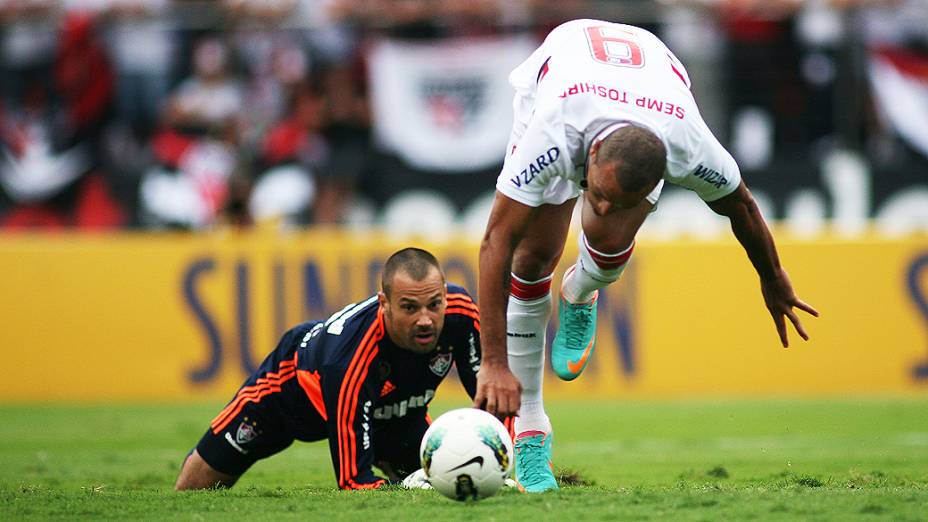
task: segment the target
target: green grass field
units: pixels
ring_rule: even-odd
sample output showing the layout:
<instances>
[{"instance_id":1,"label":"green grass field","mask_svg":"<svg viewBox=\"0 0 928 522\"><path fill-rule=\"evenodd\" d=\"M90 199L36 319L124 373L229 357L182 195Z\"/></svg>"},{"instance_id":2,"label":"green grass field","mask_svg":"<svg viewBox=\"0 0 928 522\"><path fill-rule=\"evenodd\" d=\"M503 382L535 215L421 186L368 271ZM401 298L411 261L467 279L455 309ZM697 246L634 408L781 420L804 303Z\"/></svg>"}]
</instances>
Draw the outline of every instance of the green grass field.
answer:
<instances>
[{"instance_id":1,"label":"green grass field","mask_svg":"<svg viewBox=\"0 0 928 522\"><path fill-rule=\"evenodd\" d=\"M578 472L589 484L568 486L555 493L528 496L510 490L476 504L458 504L430 491L405 491L337 492L325 443L296 444L282 454L257 464L233 490L175 493L171 489L181 460L222 405L0 406L0 520L100 519L263 520L536 520L883 520L928 520L928 400L880 400L827 401L567 402L550 404L549 412L556 426L555 466ZM432 408L434 414L458 405L442 402Z\"/></svg>"}]
</instances>

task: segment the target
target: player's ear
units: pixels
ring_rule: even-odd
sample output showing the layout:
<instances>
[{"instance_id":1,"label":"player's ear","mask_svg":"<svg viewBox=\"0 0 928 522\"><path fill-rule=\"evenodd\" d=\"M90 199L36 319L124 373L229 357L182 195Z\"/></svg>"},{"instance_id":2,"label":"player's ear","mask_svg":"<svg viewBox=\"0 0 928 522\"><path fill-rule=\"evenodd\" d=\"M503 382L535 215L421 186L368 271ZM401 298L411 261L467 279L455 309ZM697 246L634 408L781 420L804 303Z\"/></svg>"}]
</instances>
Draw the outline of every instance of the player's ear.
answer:
<instances>
[{"instance_id":1,"label":"player's ear","mask_svg":"<svg viewBox=\"0 0 928 522\"><path fill-rule=\"evenodd\" d=\"M596 155L602 144L602 140L598 140L593 143L590 148L589 153L589 158L591 162L595 161Z\"/></svg>"},{"instance_id":2,"label":"player's ear","mask_svg":"<svg viewBox=\"0 0 928 522\"><path fill-rule=\"evenodd\" d=\"M377 294L379 305L383 308L387 307L388 301L387 297L383 291L381 291Z\"/></svg>"}]
</instances>

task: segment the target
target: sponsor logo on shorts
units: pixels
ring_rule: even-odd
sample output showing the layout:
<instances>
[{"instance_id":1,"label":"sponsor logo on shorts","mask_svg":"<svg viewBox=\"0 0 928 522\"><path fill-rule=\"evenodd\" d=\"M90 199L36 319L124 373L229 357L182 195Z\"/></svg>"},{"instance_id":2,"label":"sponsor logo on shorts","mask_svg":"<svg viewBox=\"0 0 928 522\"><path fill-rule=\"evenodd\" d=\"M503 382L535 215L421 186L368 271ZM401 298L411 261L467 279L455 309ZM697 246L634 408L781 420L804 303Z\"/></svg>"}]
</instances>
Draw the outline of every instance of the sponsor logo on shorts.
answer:
<instances>
[{"instance_id":1,"label":"sponsor logo on shorts","mask_svg":"<svg viewBox=\"0 0 928 522\"><path fill-rule=\"evenodd\" d=\"M533 332L526 333L514 332L508 332L507 330L507 336L509 337L520 338L533 338L537 337L537 334Z\"/></svg>"},{"instance_id":2,"label":"sponsor logo on shorts","mask_svg":"<svg viewBox=\"0 0 928 522\"><path fill-rule=\"evenodd\" d=\"M715 170L704 166L705 165L700 164L693 173L694 176L718 188L728 184L728 180L722 174Z\"/></svg>"},{"instance_id":3,"label":"sponsor logo on shorts","mask_svg":"<svg viewBox=\"0 0 928 522\"><path fill-rule=\"evenodd\" d=\"M509 179L518 189L524 185L528 185L535 179L537 175L550 166L560 157L560 151L558 147L551 147L544 153L536 157L535 160L531 163L516 176Z\"/></svg>"},{"instance_id":4,"label":"sponsor logo on shorts","mask_svg":"<svg viewBox=\"0 0 928 522\"><path fill-rule=\"evenodd\" d=\"M452 359L452 355L449 353L439 353L432 358L429 363L429 367L432 372L438 376L442 377L446 375L451 367Z\"/></svg>"}]
</instances>

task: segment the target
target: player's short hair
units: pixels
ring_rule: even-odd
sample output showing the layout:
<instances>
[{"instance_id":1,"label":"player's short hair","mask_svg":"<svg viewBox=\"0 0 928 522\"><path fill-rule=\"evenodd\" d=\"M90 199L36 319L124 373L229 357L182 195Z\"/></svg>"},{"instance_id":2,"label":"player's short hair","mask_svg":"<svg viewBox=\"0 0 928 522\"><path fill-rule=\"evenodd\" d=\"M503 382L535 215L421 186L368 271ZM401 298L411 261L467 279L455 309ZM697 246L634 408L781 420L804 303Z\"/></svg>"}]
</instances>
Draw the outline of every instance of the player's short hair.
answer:
<instances>
[{"instance_id":1,"label":"player's short hair","mask_svg":"<svg viewBox=\"0 0 928 522\"><path fill-rule=\"evenodd\" d=\"M620 128L610 134L603 140L596 158L597 165L612 163L616 164L616 174L618 183L624 191L635 192L659 181L663 176L666 166L666 149L660 138L647 129L633 125L629 125Z\"/></svg>"},{"instance_id":2,"label":"player's short hair","mask_svg":"<svg viewBox=\"0 0 928 522\"><path fill-rule=\"evenodd\" d=\"M438 270L444 281L444 276L438 261L434 255L423 249L409 247L397 251L388 258L383 269L381 283L383 292L389 297L392 289L392 282L397 271L402 271L416 281L421 281L427 277L433 268Z\"/></svg>"}]
</instances>

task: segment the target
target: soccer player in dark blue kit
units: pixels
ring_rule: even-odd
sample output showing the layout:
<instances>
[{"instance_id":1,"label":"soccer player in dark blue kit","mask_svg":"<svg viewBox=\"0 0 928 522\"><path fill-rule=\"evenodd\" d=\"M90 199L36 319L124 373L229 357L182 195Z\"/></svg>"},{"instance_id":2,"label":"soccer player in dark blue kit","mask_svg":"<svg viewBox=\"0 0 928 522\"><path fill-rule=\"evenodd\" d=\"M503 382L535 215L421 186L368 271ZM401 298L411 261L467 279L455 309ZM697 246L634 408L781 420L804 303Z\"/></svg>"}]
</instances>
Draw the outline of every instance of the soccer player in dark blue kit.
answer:
<instances>
[{"instance_id":1,"label":"soccer player in dark blue kit","mask_svg":"<svg viewBox=\"0 0 928 522\"><path fill-rule=\"evenodd\" d=\"M328 440L338 486L343 489L369 489L400 480L419 469L418 445L428 425L427 406L453 363L469 396L473 399L481 358L478 308L463 288L447 283L435 256L421 249L406 248L390 256L383 269L381 293L350 305L323 321L305 322L286 332L278 345L220 413L185 462L174 488L178 490L229 487L255 462L284 450L295 440L308 441ZM374 465L382 471L385 479L375 474Z\"/></svg>"}]
</instances>

